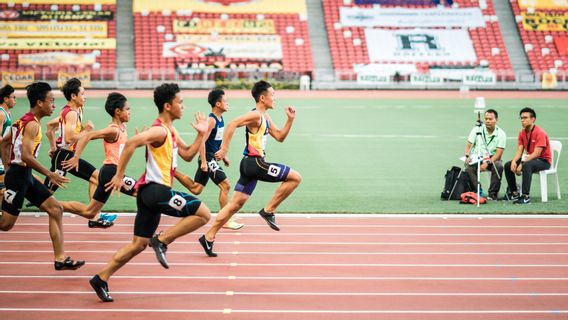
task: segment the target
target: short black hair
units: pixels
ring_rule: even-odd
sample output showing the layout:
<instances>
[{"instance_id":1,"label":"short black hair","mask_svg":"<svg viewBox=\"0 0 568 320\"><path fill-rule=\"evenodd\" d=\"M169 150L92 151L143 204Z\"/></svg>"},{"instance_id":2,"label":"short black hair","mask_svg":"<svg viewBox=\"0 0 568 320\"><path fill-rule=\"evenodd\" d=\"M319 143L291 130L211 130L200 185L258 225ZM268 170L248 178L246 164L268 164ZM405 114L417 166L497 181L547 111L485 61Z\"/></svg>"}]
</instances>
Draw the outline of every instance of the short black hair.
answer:
<instances>
[{"instance_id":1,"label":"short black hair","mask_svg":"<svg viewBox=\"0 0 568 320\"><path fill-rule=\"evenodd\" d=\"M36 106L37 102L38 101L42 101L46 99L47 95L52 89L50 85L48 83L44 82L34 82L26 87L27 93L27 97L30 103L30 108L34 108Z\"/></svg>"},{"instance_id":2,"label":"short black hair","mask_svg":"<svg viewBox=\"0 0 568 320\"><path fill-rule=\"evenodd\" d=\"M110 116L114 117L116 109L120 109L124 108L127 98L122 94L117 92L113 92L109 94L105 103L105 109Z\"/></svg>"},{"instance_id":3,"label":"short black hair","mask_svg":"<svg viewBox=\"0 0 568 320\"><path fill-rule=\"evenodd\" d=\"M208 95L208 102L211 106L211 108L215 107L216 103L222 99L222 95L223 97L225 94L224 90L220 89L215 89L211 91L210 91Z\"/></svg>"},{"instance_id":4,"label":"short black hair","mask_svg":"<svg viewBox=\"0 0 568 320\"><path fill-rule=\"evenodd\" d=\"M179 86L174 83L165 83L155 88L154 93L154 102L158 109L161 114L163 111L165 102L171 104L176 94L180 92Z\"/></svg>"},{"instance_id":5,"label":"short black hair","mask_svg":"<svg viewBox=\"0 0 568 320\"><path fill-rule=\"evenodd\" d=\"M523 113L527 113L527 112L531 114L531 117L536 118L536 114L534 110L535 109L533 109L529 107L524 107L524 108L520 110L519 115L521 115Z\"/></svg>"},{"instance_id":6,"label":"short black hair","mask_svg":"<svg viewBox=\"0 0 568 320\"><path fill-rule=\"evenodd\" d=\"M272 87L271 84L266 81L262 80L256 82L253 87L251 91L252 95L255 100L255 102L259 102L260 100L260 96L265 93L268 89Z\"/></svg>"},{"instance_id":7,"label":"short black hair","mask_svg":"<svg viewBox=\"0 0 568 320\"><path fill-rule=\"evenodd\" d=\"M488 109L485 113L493 113L496 119L498 119L498 112L496 110L492 109Z\"/></svg>"},{"instance_id":8,"label":"short black hair","mask_svg":"<svg viewBox=\"0 0 568 320\"><path fill-rule=\"evenodd\" d=\"M72 94L78 95L80 91L80 88L82 85L80 80L76 78L71 78L64 84L61 90L63 93L67 101L70 101L72 97L71 98Z\"/></svg>"},{"instance_id":9,"label":"short black hair","mask_svg":"<svg viewBox=\"0 0 568 320\"><path fill-rule=\"evenodd\" d=\"M4 103L4 99L9 97L15 90L11 85L8 84L6 85L0 89L0 104Z\"/></svg>"}]
</instances>

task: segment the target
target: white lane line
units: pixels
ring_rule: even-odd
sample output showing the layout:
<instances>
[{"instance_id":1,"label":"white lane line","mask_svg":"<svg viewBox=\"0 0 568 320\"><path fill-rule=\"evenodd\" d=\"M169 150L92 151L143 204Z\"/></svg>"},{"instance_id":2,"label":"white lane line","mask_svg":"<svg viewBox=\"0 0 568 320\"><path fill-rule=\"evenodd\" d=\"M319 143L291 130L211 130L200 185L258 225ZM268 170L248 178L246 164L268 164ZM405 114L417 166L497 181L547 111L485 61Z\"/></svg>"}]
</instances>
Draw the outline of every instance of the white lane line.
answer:
<instances>
[{"instance_id":1,"label":"white lane line","mask_svg":"<svg viewBox=\"0 0 568 320\"><path fill-rule=\"evenodd\" d=\"M425 292L406 292L402 293L398 292L244 292L232 291L229 295L257 295L262 296L266 295L287 296L475 296L513 296L528 297L561 296L568 296L568 293L542 293L538 292L524 293L471 293L455 292L451 293L443 292ZM228 295L226 291L220 292L186 291L168 291L164 292L152 291L112 291L112 295L219 295L224 296ZM32 290L1 290L0 294L49 294L92 295L94 291L54 291Z\"/></svg>"},{"instance_id":2,"label":"white lane line","mask_svg":"<svg viewBox=\"0 0 568 320\"><path fill-rule=\"evenodd\" d=\"M241 310L235 309L231 309L231 313L284 314L303 314L307 313L312 314L568 314L568 310L297 310L285 310L267 309L263 310L253 309L245 309ZM111 309L109 308L101 309L63 308L0 308L0 311L33 312L96 312L101 313L124 312L153 312L162 314L165 313L226 313L225 309L221 310L199 309L201 310L191 309Z\"/></svg>"},{"instance_id":3,"label":"white lane line","mask_svg":"<svg viewBox=\"0 0 568 320\"><path fill-rule=\"evenodd\" d=\"M391 263L387 264L375 263L360 263L346 264L324 263L313 264L291 263L240 263L236 264L230 263L182 263L170 262L169 265L176 266L205 266L209 267L213 266L250 267L256 267L260 266L265 267L343 267L351 268L362 267L414 267L418 268L425 267L427 268L432 267L475 267L504 268L568 268L568 264L494 264L433 264ZM15 261L11 262L0 262L0 265L52 265L52 262L30 262ZM134 266L155 266L157 262L130 262L129 265ZM88 265L105 265L109 262L101 261L99 262L87 261Z\"/></svg>"},{"instance_id":4,"label":"white lane line","mask_svg":"<svg viewBox=\"0 0 568 320\"><path fill-rule=\"evenodd\" d=\"M356 281L369 281L373 280L388 281L414 280L425 281L568 281L568 278L562 277L550 277L546 278L540 277L344 277L302 276L253 276L152 276L148 275L138 276L126 276L113 276L113 279L149 279L170 280L187 279L200 280L204 279L215 280L267 280L272 281L277 280L281 280L285 281L294 280L304 281L309 280L334 281L343 280ZM0 279L6 279L10 278L17 279L29 278L40 279L89 279L93 276L65 276L43 275L0 275Z\"/></svg>"},{"instance_id":5,"label":"white lane line","mask_svg":"<svg viewBox=\"0 0 568 320\"><path fill-rule=\"evenodd\" d=\"M399 225L363 224L285 224L282 226L293 228L322 228L327 229L344 228L405 228L409 229L420 228L447 229L463 228L468 229L494 229L496 228L511 229L568 229L568 226L550 225L537 226L531 225L497 225L499 226L485 225L474 226L468 225ZM18 223L17 226L34 226L47 227L49 223ZM113 228L122 227L132 227L133 223L121 223L118 221ZM266 224L254 224L246 223L247 228L254 227L258 227L267 228ZM85 227L85 224L68 223L64 222L65 227L76 226ZM161 227L170 227L175 224L160 224ZM276 233L261 233L264 234L272 234L277 235Z\"/></svg>"},{"instance_id":6,"label":"white lane line","mask_svg":"<svg viewBox=\"0 0 568 320\"><path fill-rule=\"evenodd\" d=\"M506 236L539 237L568 237L568 233L558 233L554 234L546 233L533 233L529 234L523 233L446 233L370 233L343 233L339 234L335 233L331 234L319 233L279 233L278 236L314 236L318 237L329 236L335 237L342 236L372 236L376 237L391 236L458 236L489 236L502 237ZM102 233L90 231L65 231L65 235L76 234L86 234L90 235L97 234L98 236L107 235L132 235L132 232L118 232L106 231ZM44 235L47 231L10 231L10 234L39 234ZM276 233L250 233L248 232L244 233L240 232L237 234L246 236L259 235L273 235ZM238 233L225 233L222 235L229 235Z\"/></svg>"},{"instance_id":7,"label":"white lane line","mask_svg":"<svg viewBox=\"0 0 568 320\"><path fill-rule=\"evenodd\" d=\"M486 245L495 246L499 245L518 246L525 246L564 245L568 245L568 242L357 242L359 243L351 242L350 243L344 242L286 242L264 241L259 241L257 242L241 242L241 244L255 244L278 245L349 245L347 244L356 245L418 245L422 246L435 245L446 245L459 246L463 245L467 246L480 245ZM65 244L76 243L94 243L98 244L107 243L131 243L130 239L121 241L117 240L65 240ZM45 240L0 240L0 243L47 243L51 244L51 241ZM195 244L195 241L175 241L175 244ZM331 253L334 254L349 254L347 253Z\"/></svg>"}]
</instances>

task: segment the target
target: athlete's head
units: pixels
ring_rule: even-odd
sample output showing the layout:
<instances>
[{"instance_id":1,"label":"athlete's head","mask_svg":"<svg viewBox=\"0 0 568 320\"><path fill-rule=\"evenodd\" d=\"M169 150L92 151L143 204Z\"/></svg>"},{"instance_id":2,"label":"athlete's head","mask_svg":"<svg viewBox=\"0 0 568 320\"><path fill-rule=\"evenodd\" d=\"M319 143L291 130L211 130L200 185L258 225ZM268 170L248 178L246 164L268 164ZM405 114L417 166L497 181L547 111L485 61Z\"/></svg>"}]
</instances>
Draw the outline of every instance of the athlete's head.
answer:
<instances>
[{"instance_id":1,"label":"athlete's head","mask_svg":"<svg viewBox=\"0 0 568 320\"><path fill-rule=\"evenodd\" d=\"M164 83L156 88L154 91L154 102L158 109L160 114L161 113L168 108L172 111L174 118L180 118L183 110L183 101L180 95L180 90L178 85L174 83Z\"/></svg>"},{"instance_id":2,"label":"athlete's head","mask_svg":"<svg viewBox=\"0 0 568 320\"><path fill-rule=\"evenodd\" d=\"M224 90L220 89L215 89L211 91L210 90L208 97L208 102L211 106L211 108L215 108L216 107L222 110L223 111L227 111L228 107L228 104L226 99Z\"/></svg>"},{"instance_id":3,"label":"athlete's head","mask_svg":"<svg viewBox=\"0 0 568 320\"><path fill-rule=\"evenodd\" d=\"M55 106L54 103L54 97L52 89L48 83L42 82L34 82L26 87L27 93L27 97L30 103L30 108L34 108L38 107L43 115L51 115Z\"/></svg>"},{"instance_id":4,"label":"athlete's head","mask_svg":"<svg viewBox=\"0 0 568 320\"><path fill-rule=\"evenodd\" d=\"M82 107L84 106L86 99L85 95L85 91L80 80L76 78L72 78L67 81L64 85L61 90L63 93L67 101L74 102L77 106Z\"/></svg>"},{"instance_id":5,"label":"athlete's head","mask_svg":"<svg viewBox=\"0 0 568 320\"><path fill-rule=\"evenodd\" d=\"M7 108L13 108L16 103L15 89L11 86L10 85L6 85L0 89L0 104L7 104L5 105L9 107Z\"/></svg>"},{"instance_id":6,"label":"athlete's head","mask_svg":"<svg viewBox=\"0 0 568 320\"><path fill-rule=\"evenodd\" d=\"M264 104L268 108L273 108L274 100L274 90L271 85L267 81L262 80L255 83L251 91L253 97L256 103L260 103Z\"/></svg>"},{"instance_id":7,"label":"athlete's head","mask_svg":"<svg viewBox=\"0 0 568 320\"><path fill-rule=\"evenodd\" d=\"M110 116L113 117L117 114L121 119L121 121L128 121L130 113L129 114L129 109L126 97L120 93L116 92L113 92L108 95L105 105L105 109Z\"/></svg>"}]
</instances>

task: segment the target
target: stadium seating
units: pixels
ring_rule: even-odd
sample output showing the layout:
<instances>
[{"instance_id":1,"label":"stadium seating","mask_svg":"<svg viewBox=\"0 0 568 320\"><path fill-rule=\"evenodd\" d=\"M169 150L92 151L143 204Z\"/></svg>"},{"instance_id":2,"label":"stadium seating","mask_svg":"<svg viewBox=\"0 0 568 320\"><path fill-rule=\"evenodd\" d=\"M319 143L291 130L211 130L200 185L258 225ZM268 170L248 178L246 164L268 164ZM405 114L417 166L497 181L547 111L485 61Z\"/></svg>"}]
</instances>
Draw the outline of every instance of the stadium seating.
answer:
<instances>
[{"instance_id":1,"label":"stadium seating","mask_svg":"<svg viewBox=\"0 0 568 320\"><path fill-rule=\"evenodd\" d=\"M389 64L398 63L397 61L370 61L369 59L364 27L345 27L340 24L340 7L353 7L370 8L374 5L355 5L354 1L334 0L323 0L323 7L332 59L337 74L344 80L352 80L354 76L353 64L385 63ZM433 66L443 67L473 67L478 66L487 67L498 74L505 75L506 79L513 80L512 69L502 37L495 11L491 0L487 0L481 9L486 22L485 27L469 29L469 34L473 43L477 59L473 61L468 61L463 63L447 62L423 62L417 63L417 70L423 70ZM420 9L433 8L437 7L433 1L411 1L383 0L380 8L393 8L398 7ZM453 6L461 8L478 7L479 3L475 0L455 0ZM381 29L396 30L400 28L384 27Z\"/></svg>"},{"instance_id":2,"label":"stadium seating","mask_svg":"<svg viewBox=\"0 0 568 320\"><path fill-rule=\"evenodd\" d=\"M289 14L265 14L260 16L252 13L221 14L217 13L193 12L189 15L173 12L148 12L144 14L138 12L134 14L135 56L136 66L141 80L150 79L174 79L177 67L198 66L210 66L219 61L218 57L208 56L184 57L180 58L172 57L163 57L163 42L174 41L177 36L173 29L173 20L210 19L246 19L255 20L260 19L273 20L276 34L281 36L282 52L282 60L277 62L282 64L282 71L302 73L310 73L313 67L309 36L306 21L300 19L299 15ZM260 64L274 62L270 60L255 60L222 58L227 65L244 66L248 63ZM191 79L199 79L200 74L192 75ZM256 33L245 33L250 36Z\"/></svg>"},{"instance_id":3,"label":"stadium seating","mask_svg":"<svg viewBox=\"0 0 568 320\"><path fill-rule=\"evenodd\" d=\"M90 71L91 75L91 80L110 80L114 79L114 72L116 65L116 58L115 49L77 49L67 48L63 47L55 49L0 49L0 69L3 71L34 71L35 79L50 80L55 80L60 71L71 73L79 73L85 71ZM92 4L86 5L54 4L11 4L3 1L0 5L0 12L18 11L27 10L38 10L54 12L69 11L77 12L86 11L111 11L113 15L112 19L107 21L107 33L106 38L113 39L116 37L115 5L96 5ZM96 56L94 64L76 65L19 65L17 57L21 54L33 54L46 53L48 52L72 53L84 55L93 54ZM7 39L22 38L36 38L49 39L40 34L36 35L27 33L26 35L16 35ZM36 23L40 20L18 20L17 18L13 20L1 21L6 23L15 22L27 23L31 22ZM66 22L84 22L88 20L70 19L65 19ZM43 22L56 22L57 18L50 20L41 20ZM65 37L65 39L72 40L76 40L81 38Z\"/></svg>"},{"instance_id":4,"label":"stadium seating","mask_svg":"<svg viewBox=\"0 0 568 320\"><path fill-rule=\"evenodd\" d=\"M568 53L561 54L558 50L555 44L555 38L560 37L568 37L567 31L540 31L526 30L523 25L522 20L522 13L528 10L521 10L517 1L510 1L515 15L520 36L522 41L525 46L525 51L532 69L536 72L549 72L552 68L561 71L568 71ZM556 14L568 14L568 11L554 10L540 10L536 10L536 12Z\"/></svg>"}]
</instances>

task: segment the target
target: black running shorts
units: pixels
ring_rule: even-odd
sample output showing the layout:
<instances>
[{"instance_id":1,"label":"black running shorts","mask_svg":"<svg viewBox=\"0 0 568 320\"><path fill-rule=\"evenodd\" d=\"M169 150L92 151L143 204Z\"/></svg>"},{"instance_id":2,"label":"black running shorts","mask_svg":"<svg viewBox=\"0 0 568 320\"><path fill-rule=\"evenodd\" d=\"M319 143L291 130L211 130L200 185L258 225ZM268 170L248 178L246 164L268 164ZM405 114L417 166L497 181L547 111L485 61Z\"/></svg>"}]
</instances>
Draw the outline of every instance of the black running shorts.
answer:
<instances>
[{"instance_id":1,"label":"black running shorts","mask_svg":"<svg viewBox=\"0 0 568 320\"><path fill-rule=\"evenodd\" d=\"M98 185L93 195L93 199L98 201L102 203L106 203L112 192L111 190L105 192L106 183L110 182L116 173L117 169L117 166L113 164L105 164L99 169ZM136 180L132 178L126 176L123 178L124 184L120 191L125 194L132 196L135 191L134 185L135 187Z\"/></svg>"},{"instance_id":2,"label":"black running shorts","mask_svg":"<svg viewBox=\"0 0 568 320\"><path fill-rule=\"evenodd\" d=\"M74 152L68 150L62 149L57 149L54 153L51 159L51 164L50 171L56 172L64 177L68 171L63 170L62 161L68 160L74 156ZM92 175L96 168L88 162L82 159L79 159L79 170L74 169L68 172L84 180L89 181ZM53 184L46 178L44 181L44 185L54 192L59 188Z\"/></svg>"},{"instance_id":3,"label":"black running shorts","mask_svg":"<svg viewBox=\"0 0 568 320\"><path fill-rule=\"evenodd\" d=\"M182 218L189 216L194 215L201 205L201 201L195 197L186 193L175 191L165 185L154 183L150 183L139 187L137 197L137 213L134 226L134 235L146 238L151 238L155 233L160 221L161 214L165 214L170 216Z\"/></svg>"},{"instance_id":4,"label":"black running shorts","mask_svg":"<svg viewBox=\"0 0 568 320\"><path fill-rule=\"evenodd\" d=\"M28 167L24 167L16 164L11 164L5 176L5 185L6 189L4 194L4 198L2 202L2 209L12 215L18 216L21 210L23 203L25 197L28 200L34 205L39 208L51 195L48 189L39 181L34 178L32 174L32 169Z\"/></svg>"},{"instance_id":5,"label":"black running shorts","mask_svg":"<svg viewBox=\"0 0 568 320\"><path fill-rule=\"evenodd\" d=\"M227 179L227 177L223 169L219 164L212 153L207 153L206 157L208 168L207 172L202 171L200 167L201 161L200 157L197 163L198 167L194 179L195 182L205 186L210 178L217 186L223 181Z\"/></svg>"},{"instance_id":6,"label":"black running shorts","mask_svg":"<svg viewBox=\"0 0 568 320\"><path fill-rule=\"evenodd\" d=\"M265 162L264 158L244 156L240 164L240 177L236 185L234 190L240 192L251 195L255 188L258 181L271 182L280 182L286 179L290 171L290 167L282 164Z\"/></svg>"}]
</instances>

